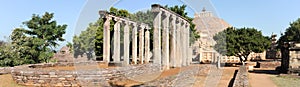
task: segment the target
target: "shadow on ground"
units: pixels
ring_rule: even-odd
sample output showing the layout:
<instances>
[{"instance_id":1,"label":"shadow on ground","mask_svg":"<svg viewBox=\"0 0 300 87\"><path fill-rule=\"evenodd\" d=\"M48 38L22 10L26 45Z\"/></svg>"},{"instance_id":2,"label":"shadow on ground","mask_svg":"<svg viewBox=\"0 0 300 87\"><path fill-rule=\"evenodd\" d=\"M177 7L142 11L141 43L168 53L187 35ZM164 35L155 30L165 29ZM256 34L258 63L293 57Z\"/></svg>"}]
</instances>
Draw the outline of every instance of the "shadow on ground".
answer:
<instances>
[{"instance_id":1,"label":"shadow on ground","mask_svg":"<svg viewBox=\"0 0 300 87\"><path fill-rule=\"evenodd\" d=\"M249 71L249 73L253 73L262 74L266 74L277 75L281 74L277 71L275 70L252 70L254 71Z\"/></svg>"}]
</instances>

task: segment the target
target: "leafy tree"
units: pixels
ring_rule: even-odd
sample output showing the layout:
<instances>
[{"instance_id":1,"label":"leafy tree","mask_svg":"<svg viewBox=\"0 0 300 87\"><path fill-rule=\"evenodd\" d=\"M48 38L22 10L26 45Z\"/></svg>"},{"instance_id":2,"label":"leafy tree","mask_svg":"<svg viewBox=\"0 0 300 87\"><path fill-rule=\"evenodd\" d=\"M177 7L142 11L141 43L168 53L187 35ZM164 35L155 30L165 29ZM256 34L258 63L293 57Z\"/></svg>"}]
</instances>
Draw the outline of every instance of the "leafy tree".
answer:
<instances>
[{"instance_id":1,"label":"leafy tree","mask_svg":"<svg viewBox=\"0 0 300 87\"><path fill-rule=\"evenodd\" d=\"M278 42L278 47L282 47L285 41L286 42L300 42L300 33L299 35L300 31L300 18L297 19L297 20L291 23L290 24L290 28L289 26L279 39Z\"/></svg>"},{"instance_id":2,"label":"leafy tree","mask_svg":"<svg viewBox=\"0 0 300 87\"><path fill-rule=\"evenodd\" d=\"M98 57L96 58L101 58L103 55L103 47L102 49L103 43L103 25L104 21L103 19L99 19L94 23L90 23L86 30L81 32L81 34L77 36L76 34L73 38L74 55L75 57L82 56L84 55L82 54L87 54L89 59L90 59L94 56L91 54L96 53L94 54ZM120 9L120 10L116 8L112 7L111 7L109 13L115 15L115 16L128 17L132 15L126 10ZM115 22L112 20L111 19L111 24L110 31L113 32L113 26ZM111 33L111 38L113 35L113 33Z\"/></svg>"},{"instance_id":3,"label":"leafy tree","mask_svg":"<svg viewBox=\"0 0 300 87\"><path fill-rule=\"evenodd\" d=\"M166 5L165 8L167 8L182 16L188 20L189 20L190 28L190 44L193 44L196 40L200 38L200 35L199 34L195 28L195 24L193 23L192 22L193 18L187 16L187 12L185 11L187 6L186 5L182 5L180 6L176 5L172 7L168 7L168 5Z\"/></svg>"},{"instance_id":4,"label":"leafy tree","mask_svg":"<svg viewBox=\"0 0 300 87\"><path fill-rule=\"evenodd\" d=\"M6 43L4 41L0 41L0 46L4 45Z\"/></svg>"},{"instance_id":5,"label":"leafy tree","mask_svg":"<svg viewBox=\"0 0 300 87\"><path fill-rule=\"evenodd\" d=\"M80 55L82 56L84 53L88 55L88 58L92 58L92 53L94 52L95 44L95 38L98 25L97 27L94 22L94 24L91 23L87 29L87 30L80 32L82 33L78 36L74 36L73 40L74 44L73 43L74 49L74 53L75 51L74 56L76 57Z\"/></svg>"},{"instance_id":6,"label":"leafy tree","mask_svg":"<svg viewBox=\"0 0 300 87\"><path fill-rule=\"evenodd\" d=\"M64 41L63 34L65 34L65 30L67 27L67 25L57 25L57 22L54 20L52 20L54 16L54 13L50 13L46 12L43 16L35 15L35 14L33 15L31 20L24 22L23 24L29 28L27 29L23 29L25 35L27 35L32 38L33 42L32 44L36 51L37 51L38 55L37 55L32 58L37 58L39 59L34 61L36 62L47 62L53 55L53 48L57 47L58 45L57 41Z\"/></svg>"},{"instance_id":7,"label":"leafy tree","mask_svg":"<svg viewBox=\"0 0 300 87\"><path fill-rule=\"evenodd\" d=\"M217 43L214 47L214 49L224 56L236 56L240 58L241 62L246 62L248 57L251 52L255 52L257 53L262 52L269 47L271 43L270 38L262 35L261 31L257 31L256 29L252 28L240 28L240 29L232 27L230 27L225 30L216 34L213 38Z\"/></svg>"},{"instance_id":8,"label":"leafy tree","mask_svg":"<svg viewBox=\"0 0 300 87\"><path fill-rule=\"evenodd\" d=\"M4 47L1 54L0 59L1 66L12 66L31 63L34 63L49 62L50 58L53 56L54 52L53 48L57 47L58 45L57 41L65 41L62 37L65 32L67 25L57 25L57 22L54 20L52 20L54 14L46 12L43 16L41 16L33 14L32 18L29 21L23 22L27 29L23 28L15 28L10 36L10 40L11 38L12 42Z\"/></svg>"},{"instance_id":9,"label":"leafy tree","mask_svg":"<svg viewBox=\"0 0 300 87\"><path fill-rule=\"evenodd\" d=\"M71 49L68 50L72 53L73 53L73 44L71 42L67 42L66 46Z\"/></svg>"}]
</instances>

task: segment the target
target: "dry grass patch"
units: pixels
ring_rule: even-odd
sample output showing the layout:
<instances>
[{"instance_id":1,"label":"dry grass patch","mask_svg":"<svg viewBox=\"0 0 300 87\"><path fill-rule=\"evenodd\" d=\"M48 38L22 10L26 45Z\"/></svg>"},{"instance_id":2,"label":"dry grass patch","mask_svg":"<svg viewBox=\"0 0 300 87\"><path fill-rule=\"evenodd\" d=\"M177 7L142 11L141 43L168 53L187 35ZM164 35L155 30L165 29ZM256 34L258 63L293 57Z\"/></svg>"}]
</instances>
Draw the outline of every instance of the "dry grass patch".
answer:
<instances>
[{"instance_id":1,"label":"dry grass patch","mask_svg":"<svg viewBox=\"0 0 300 87\"><path fill-rule=\"evenodd\" d=\"M0 87L24 87L20 85L19 85L15 82L13 80L11 74L6 74L4 75L0 75Z\"/></svg>"}]
</instances>

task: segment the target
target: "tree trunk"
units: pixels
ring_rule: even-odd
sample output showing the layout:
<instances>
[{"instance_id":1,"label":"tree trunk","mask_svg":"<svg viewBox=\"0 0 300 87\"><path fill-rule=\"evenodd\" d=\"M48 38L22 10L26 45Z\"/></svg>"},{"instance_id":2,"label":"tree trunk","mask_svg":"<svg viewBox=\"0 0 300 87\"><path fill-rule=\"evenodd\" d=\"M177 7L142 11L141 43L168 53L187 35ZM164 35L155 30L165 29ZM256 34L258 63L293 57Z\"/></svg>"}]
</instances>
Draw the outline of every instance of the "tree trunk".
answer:
<instances>
[{"instance_id":1,"label":"tree trunk","mask_svg":"<svg viewBox=\"0 0 300 87\"><path fill-rule=\"evenodd\" d=\"M220 61L221 57L219 55L217 58L217 68L220 69L221 67Z\"/></svg>"},{"instance_id":2,"label":"tree trunk","mask_svg":"<svg viewBox=\"0 0 300 87\"><path fill-rule=\"evenodd\" d=\"M245 56L239 55L240 61L241 61L243 66L245 66L246 58L243 57Z\"/></svg>"}]
</instances>

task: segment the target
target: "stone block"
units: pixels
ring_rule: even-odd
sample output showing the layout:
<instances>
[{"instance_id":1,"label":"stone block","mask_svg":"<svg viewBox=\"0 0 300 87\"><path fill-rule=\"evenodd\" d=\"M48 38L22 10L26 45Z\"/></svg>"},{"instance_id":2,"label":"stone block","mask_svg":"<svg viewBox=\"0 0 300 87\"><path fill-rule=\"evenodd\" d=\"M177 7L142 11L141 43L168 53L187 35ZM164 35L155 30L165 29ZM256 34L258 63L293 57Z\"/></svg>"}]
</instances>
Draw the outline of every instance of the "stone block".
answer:
<instances>
[{"instance_id":1,"label":"stone block","mask_svg":"<svg viewBox=\"0 0 300 87\"><path fill-rule=\"evenodd\" d=\"M55 72L49 72L49 75L55 75Z\"/></svg>"},{"instance_id":2,"label":"stone block","mask_svg":"<svg viewBox=\"0 0 300 87\"><path fill-rule=\"evenodd\" d=\"M57 79L62 81L63 80L65 80L65 78L61 77L59 78Z\"/></svg>"},{"instance_id":3,"label":"stone block","mask_svg":"<svg viewBox=\"0 0 300 87\"><path fill-rule=\"evenodd\" d=\"M57 78L59 76L55 75L51 75L48 77L53 78Z\"/></svg>"},{"instance_id":4,"label":"stone block","mask_svg":"<svg viewBox=\"0 0 300 87\"><path fill-rule=\"evenodd\" d=\"M69 77L73 77L73 75L65 75L64 77L71 78Z\"/></svg>"},{"instance_id":5,"label":"stone block","mask_svg":"<svg viewBox=\"0 0 300 87\"><path fill-rule=\"evenodd\" d=\"M43 80L38 80L38 83L45 83L45 81Z\"/></svg>"},{"instance_id":6,"label":"stone block","mask_svg":"<svg viewBox=\"0 0 300 87\"><path fill-rule=\"evenodd\" d=\"M253 71L254 67L255 66L248 66L248 71Z\"/></svg>"}]
</instances>

